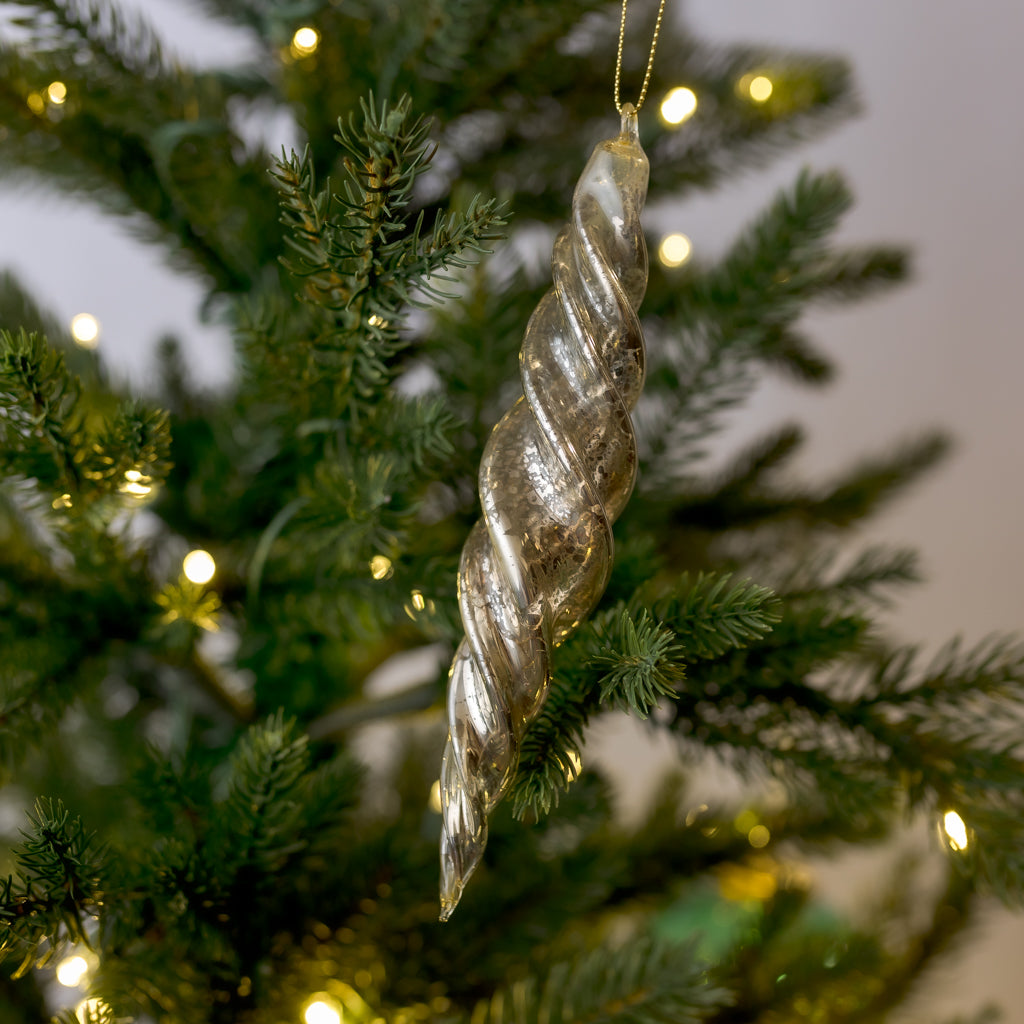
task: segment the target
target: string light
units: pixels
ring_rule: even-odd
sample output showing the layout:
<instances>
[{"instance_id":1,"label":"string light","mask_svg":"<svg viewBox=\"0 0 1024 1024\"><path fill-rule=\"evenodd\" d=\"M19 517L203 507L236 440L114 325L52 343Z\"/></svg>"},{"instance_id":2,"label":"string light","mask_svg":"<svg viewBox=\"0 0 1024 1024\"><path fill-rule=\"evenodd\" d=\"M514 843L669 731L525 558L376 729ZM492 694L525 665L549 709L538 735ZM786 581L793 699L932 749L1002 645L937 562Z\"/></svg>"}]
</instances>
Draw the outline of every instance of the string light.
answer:
<instances>
[{"instance_id":1,"label":"string light","mask_svg":"<svg viewBox=\"0 0 1024 1024\"><path fill-rule=\"evenodd\" d=\"M81 1024L89 1024L90 1021L100 1018L102 1014L109 1010L107 1004L102 1000L98 998L91 998L81 1001L76 1008L76 1016Z\"/></svg>"},{"instance_id":2,"label":"string light","mask_svg":"<svg viewBox=\"0 0 1024 1024\"><path fill-rule=\"evenodd\" d=\"M382 327L387 325L387 321L382 317L377 314L373 314L368 318L367 323L371 326Z\"/></svg>"},{"instance_id":3,"label":"string light","mask_svg":"<svg viewBox=\"0 0 1024 1024\"><path fill-rule=\"evenodd\" d=\"M298 57L304 57L313 54L319 46L320 36L316 29L309 26L303 26L296 30L292 39L292 51Z\"/></svg>"},{"instance_id":4,"label":"string light","mask_svg":"<svg viewBox=\"0 0 1024 1024\"><path fill-rule=\"evenodd\" d=\"M100 334L100 326L96 317L88 313L78 313L71 319L70 329L73 340L82 348L89 350L96 349Z\"/></svg>"},{"instance_id":5,"label":"string light","mask_svg":"<svg viewBox=\"0 0 1024 1024\"><path fill-rule=\"evenodd\" d=\"M969 842L966 824L960 815L955 810L948 810L943 817L943 829L947 837L950 846L954 851L961 852L967 849Z\"/></svg>"},{"instance_id":6,"label":"string light","mask_svg":"<svg viewBox=\"0 0 1024 1024\"><path fill-rule=\"evenodd\" d=\"M411 592L411 602L414 609L418 611L424 611L426 604L423 594L418 589Z\"/></svg>"},{"instance_id":7,"label":"string light","mask_svg":"<svg viewBox=\"0 0 1024 1024\"><path fill-rule=\"evenodd\" d=\"M341 1024L342 1018L336 1003L325 994L319 992L305 1007L303 1018L306 1024Z\"/></svg>"},{"instance_id":8,"label":"string light","mask_svg":"<svg viewBox=\"0 0 1024 1024\"><path fill-rule=\"evenodd\" d=\"M740 93L746 93L755 103L764 103L771 97L774 87L771 79L762 74L748 74L741 78L739 84Z\"/></svg>"},{"instance_id":9,"label":"string light","mask_svg":"<svg viewBox=\"0 0 1024 1024\"><path fill-rule=\"evenodd\" d=\"M216 571L216 564L213 558L206 550L196 549L189 552L185 557L182 564L184 574L188 580L196 584L206 584L212 579Z\"/></svg>"},{"instance_id":10,"label":"string light","mask_svg":"<svg viewBox=\"0 0 1024 1024\"><path fill-rule=\"evenodd\" d=\"M88 962L81 955L74 955L61 961L56 970L56 976L59 983L63 986L71 988L78 987L84 979L88 972Z\"/></svg>"},{"instance_id":11,"label":"string light","mask_svg":"<svg viewBox=\"0 0 1024 1024\"><path fill-rule=\"evenodd\" d=\"M391 560L386 556L378 554L374 556L369 563L370 571L374 580L384 580L389 578L393 573L393 568Z\"/></svg>"},{"instance_id":12,"label":"string light","mask_svg":"<svg viewBox=\"0 0 1024 1024\"><path fill-rule=\"evenodd\" d=\"M660 261L667 267L674 268L682 265L689 259L692 253L692 243L686 235L681 233L672 233L664 237L660 244L658 252Z\"/></svg>"},{"instance_id":13,"label":"string light","mask_svg":"<svg viewBox=\"0 0 1024 1024\"><path fill-rule=\"evenodd\" d=\"M61 105L66 101L67 95L67 88L65 84L59 80L51 83L47 89L47 96L50 102L57 106Z\"/></svg>"},{"instance_id":14,"label":"string light","mask_svg":"<svg viewBox=\"0 0 1024 1024\"><path fill-rule=\"evenodd\" d=\"M141 498L150 494L153 489L149 482L151 478L144 476L140 471L133 469L125 471L125 479L119 488L120 492Z\"/></svg>"},{"instance_id":15,"label":"string light","mask_svg":"<svg viewBox=\"0 0 1024 1024\"><path fill-rule=\"evenodd\" d=\"M45 112L46 105L44 97L40 92L32 92L26 98L27 105L32 112L37 115L41 115Z\"/></svg>"},{"instance_id":16,"label":"string light","mask_svg":"<svg viewBox=\"0 0 1024 1024\"><path fill-rule=\"evenodd\" d=\"M662 101L660 108L660 116L665 123L672 126L678 126L690 118L696 111L698 104L697 96L689 87L681 86L669 91Z\"/></svg>"},{"instance_id":17,"label":"string light","mask_svg":"<svg viewBox=\"0 0 1024 1024\"><path fill-rule=\"evenodd\" d=\"M771 837L770 830L762 824L758 824L751 828L747 834L747 838L750 845L756 849L761 849L769 844Z\"/></svg>"}]
</instances>

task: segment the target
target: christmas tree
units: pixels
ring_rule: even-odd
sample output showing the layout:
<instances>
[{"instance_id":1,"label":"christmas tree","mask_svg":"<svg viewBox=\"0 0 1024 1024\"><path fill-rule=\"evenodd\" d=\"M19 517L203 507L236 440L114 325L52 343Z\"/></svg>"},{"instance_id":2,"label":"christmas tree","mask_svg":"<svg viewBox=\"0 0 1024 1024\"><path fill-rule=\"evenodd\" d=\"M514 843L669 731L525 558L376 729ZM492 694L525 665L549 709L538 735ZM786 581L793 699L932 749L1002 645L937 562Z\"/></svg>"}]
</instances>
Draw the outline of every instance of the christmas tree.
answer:
<instances>
[{"instance_id":1,"label":"christmas tree","mask_svg":"<svg viewBox=\"0 0 1024 1024\"><path fill-rule=\"evenodd\" d=\"M573 186L593 145L618 128L611 97L620 7L603 3L203 0L204 11L249 33L259 62L202 71L166 51L153 28L106 0L16 0L0 37L0 168L11 177L34 175L118 216L206 289L205 313L234 341L236 377L215 391L198 385L177 338L159 340L160 388L133 395L93 347L95 324L63 325L9 268L0 279L0 746L7 845L0 866L0 1001L4 1023L60 1021L548 1024L884 1020L957 940L985 894L1016 904L1024 887L1024 804L1020 784L1024 648L1007 637L947 646L930 659L888 635L885 609L920 574L913 551L857 545L854 530L942 458L945 437L920 436L814 484L795 478L801 431L788 425L736 450L723 449L723 430L767 373L815 387L829 383L834 366L799 325L806 309L870 298L904 279L908 256L893 246L838 247L833 235L852 198L840 175L805 171L715 260L690 259L685 238L660 230L658 207L756 166L855 113L853 82L843 61L760 49L707 47L668 17L639 130L652 169L646 227L653 258L641 311L647 342L647 386L634 414L641 464L636 493L615 525L615 561L601 605L553 654L548 700L525 734L511 791L491 817L489 848L449 923L438 923L439 780L447 668L463 633L455 587L461 549L480 512L476 474L489 433L521 388L515 365L525 325L551 280L538 262L569 215ZM912 822L933 827L930 859L878 879L877 905L866 923L827 912L802 862L884 842ZM620 805L604 759L582 749L591 722L625 712L679 746L679 768L640 813ZM656 10L636 3L627 22L622 95L637 95ZM287 110L302 144L274 158L251 125Z\"/></svg>"}]
</instances>

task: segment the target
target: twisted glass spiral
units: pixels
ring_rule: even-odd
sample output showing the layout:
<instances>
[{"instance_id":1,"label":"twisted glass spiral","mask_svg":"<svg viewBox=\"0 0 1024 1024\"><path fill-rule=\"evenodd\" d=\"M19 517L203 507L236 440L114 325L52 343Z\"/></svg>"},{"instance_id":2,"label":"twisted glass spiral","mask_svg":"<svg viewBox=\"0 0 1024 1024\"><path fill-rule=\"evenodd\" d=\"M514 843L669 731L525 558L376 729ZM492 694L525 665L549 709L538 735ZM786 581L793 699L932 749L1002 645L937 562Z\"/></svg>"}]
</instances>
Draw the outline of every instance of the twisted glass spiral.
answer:
<instances>
[{"instance_id":1,"label":"twisted glass spiral","mask_svg":"<svg viewBox=\"0 0 1024 1024\"><path fill-rule=\"evenodd\" d=\"M648 186L648 161L639 141L635 109L625 104L620 135L598 144L575 189L571 220L558 235L552 254L553 287L542 297L527 326L520 355L523 394L493 429L481 462L478 481L484 517L475 524L462 552L458 596L466 635L456 653L450 674L447 706L449 734L442 765L441 920L450 917L486 845L488 815L505 794L517 769L520 739L547 696L549 649L561 642L594 607L607 585L612 559L612 524L628 501L635 480L637 453L630 413L643 387L645 345L636 311L647 287L647 253L639 219Z\"/></svg>"}]
</instances>

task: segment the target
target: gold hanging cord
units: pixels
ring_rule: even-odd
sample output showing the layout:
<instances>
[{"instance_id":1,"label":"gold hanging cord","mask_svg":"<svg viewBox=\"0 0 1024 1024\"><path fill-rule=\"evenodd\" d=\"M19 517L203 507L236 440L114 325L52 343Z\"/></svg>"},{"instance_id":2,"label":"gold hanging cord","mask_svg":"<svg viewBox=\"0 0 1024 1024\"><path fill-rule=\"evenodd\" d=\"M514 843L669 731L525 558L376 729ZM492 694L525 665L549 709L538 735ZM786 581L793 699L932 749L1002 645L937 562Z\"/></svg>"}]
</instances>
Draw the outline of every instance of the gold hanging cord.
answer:
<instances>
[{"instance_id":1,"label":"gold hanging cord","mask_svg":"<svg viewBox=\"0 0 1024 1024\"><path fill-rule=\"evenodd\" d=\"M645 100L650 80L655 53L660 33L666 0L660 0L647 66L639 98L635 105L635 109L639 111ZM615 106L618 112L622 114L622 105L620 99L620 86L624 40L628 0L622 0L622 9L615 74L614 93Z\"/></svg>"}]
</instances>

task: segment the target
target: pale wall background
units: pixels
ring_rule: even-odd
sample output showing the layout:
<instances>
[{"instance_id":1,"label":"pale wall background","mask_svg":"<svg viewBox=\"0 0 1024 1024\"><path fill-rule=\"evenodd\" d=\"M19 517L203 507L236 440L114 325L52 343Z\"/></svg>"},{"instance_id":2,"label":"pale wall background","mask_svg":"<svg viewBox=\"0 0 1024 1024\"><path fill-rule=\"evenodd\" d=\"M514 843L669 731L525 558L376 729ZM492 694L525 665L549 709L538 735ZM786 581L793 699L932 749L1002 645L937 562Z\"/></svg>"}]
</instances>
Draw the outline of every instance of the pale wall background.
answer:
<instances>
[{"instance_id":1,"label":"pale wall background","mask_svg":"<svg viewBox=\"0 0 1024 1024\"><path fill-rule=\"evenodd\" d=\"M842 232L845 240L908 242L917 251L917 281L881 301L814 317L813 330L843 368L840 384L816 396L778 385L765 388L744 415L743 431L793 417L806 423L812 439L802 468L817 476L924 425L942 424L960 440L955 459L872 529L872 537L920 547L931 583L908 596L892 620L903 636L930 646L959 631L971 641L990 631L1019 629L1024 622L1019 592L1024 563L1020 532L1024 493L1020 448L1020 391L1024 365L1019 326L1024 206L1019 197L1024 163L1020 59L1024 6L1012 0L867 0L856 4L834 0L693 0L685 5L691 27L711 39L843 53L855 64L866 116L771 168L679 209L665 227L687 232L700 250L718 250L778 186L791 181L800 165L842 168L859 199ZM222 379L231 366L228 345L215 329L197 324L198 288L163 271L157 254L134 243L120 226L72 203L0 193L0 265L11 265L65 317L86 309L103 321L103 352L113 368L139 382L146 379L152 343L160 331L175 330L187 340L198 378ZM995 912L957 967L929 980L928 997L907 1020L941 1020L993 996L1006 1006L1008 1024L1024 1024L1024 921ZM168 31L180 51L201 62L245 52L240 39L220 26L202 26L178 0L133 0ZM854 867L837 901L853 907L879 867L870 859Z\"/></svg>"}]
</instances>

